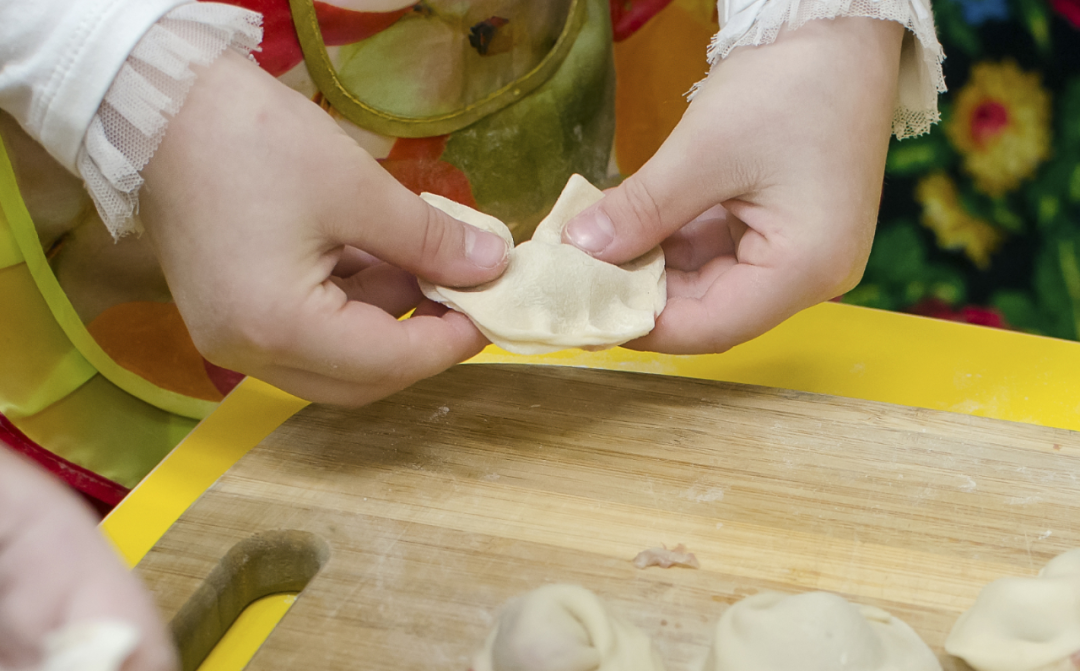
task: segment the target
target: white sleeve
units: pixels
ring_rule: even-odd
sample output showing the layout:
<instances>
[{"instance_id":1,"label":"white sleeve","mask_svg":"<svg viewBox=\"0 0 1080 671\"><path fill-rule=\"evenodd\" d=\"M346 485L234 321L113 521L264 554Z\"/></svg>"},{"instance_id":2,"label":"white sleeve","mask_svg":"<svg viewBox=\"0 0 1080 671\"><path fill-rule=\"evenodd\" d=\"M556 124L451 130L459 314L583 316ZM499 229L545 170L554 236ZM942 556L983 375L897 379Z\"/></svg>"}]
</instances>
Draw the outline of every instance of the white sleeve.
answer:
<instances>
[{"instance_id":1,"label":"white sleeve","mask_svg":"<svg viewBox=\"0 0 1080 671\"><path fill-rule=\"evenodd\" d=\"M138 194L143 182L140 172L151 159L165 134L169 116L177 114L196 77L190 65L208 66L231 47L245 55L258 47L262 37L262 16L258 13L227 4L190 1L171 10L148 29L124 62L89 123L77 152L76 165L103 221L115 239L133 232L141 232L141 225L135 214L138 210Z\"/></svg>"},{"instance_id":2,"label":"white sleeve","mask_svg":"<svg viewBox=\"0 0 1080 671\"><path fill-rule=\"evenodd\" d=\"M189 65L208 65L231 46L246 54L257 47L262 38L261 15L235 6L186 0L0 0L0 107L12 114L24 129L67 169L82 176L102 218L115 237L137 230L133 214L142 180L138 173L150 159L164 134L167 118L178 111L195 77Z\"/></svg>"},{"instance_id":3,"label":"white sleeve","mask_svg":"<svg viewBox=\"0 0 1080 671\"><path fill-rule=\"evenodd\" d=\"M107 90L136 43L161 16L187 0L0 0L0 107L13 115L28 134L40 143L63 165L74 173L77 154L87 128Z\"/></svg>"},{"instance_id":4,"label":"white sleeve","mask_svg":"<svg viewBox=\"0 0 1080 671\"><path fill-rule=\"evenodd\" d=\"M946 90L941 64L945 57L937 38L929 0L717 0L721 29L714 37L708 53L709 62L713 67L737 47L765 45L773 42L782 28L796 29L811 20L844 17L865 17L899 22L908 30L902 45L897 96L894 106L893 133L900 139L924 133L940 118L937 105L938 94ZM700 84L690 93L692 98Z\"/></svg>"}]
</instances>

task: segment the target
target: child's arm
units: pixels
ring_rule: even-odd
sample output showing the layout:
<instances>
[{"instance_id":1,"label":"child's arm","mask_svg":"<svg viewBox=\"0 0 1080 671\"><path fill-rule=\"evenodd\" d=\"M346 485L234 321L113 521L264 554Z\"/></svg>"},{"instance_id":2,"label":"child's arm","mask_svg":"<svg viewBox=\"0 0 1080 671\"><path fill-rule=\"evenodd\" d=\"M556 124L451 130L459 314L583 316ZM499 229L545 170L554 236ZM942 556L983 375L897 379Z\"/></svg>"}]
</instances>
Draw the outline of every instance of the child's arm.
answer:
<instances>
[{"instance_id":1,"label":"child's arm","mask_svg":"<svg viewBox=\"0 0 1080 671\"><path fill-rule=\"evenodd\" d=\"M663 242L667 254L669 302L653 332L630 346L673 353L721 352L765 332L799 310L843 293L858 284L871 248L897 94L903 27L899 22L863 18L810 21L796 30L782 32L774 45L737 48L713 70L675 130L653 158L593 208L568 225L564 239L609 262L622 263Z\"/></svg>"},{"instance_id":2,"label":"child's arm","mask_svg":"<svg viewBox=\"0 0 1080 671\"><path fill-rule=\"evenodd\" d=\"M44 636L68 625L108 619L128 622L140 630L141 642L122 670L127 671L174 671L177 667L171 639L150 598L136 577L125 568L96 528L94 518L82 502L59 483L0 443L0 668L36 668Z\"/></svg>"}]
</instances>

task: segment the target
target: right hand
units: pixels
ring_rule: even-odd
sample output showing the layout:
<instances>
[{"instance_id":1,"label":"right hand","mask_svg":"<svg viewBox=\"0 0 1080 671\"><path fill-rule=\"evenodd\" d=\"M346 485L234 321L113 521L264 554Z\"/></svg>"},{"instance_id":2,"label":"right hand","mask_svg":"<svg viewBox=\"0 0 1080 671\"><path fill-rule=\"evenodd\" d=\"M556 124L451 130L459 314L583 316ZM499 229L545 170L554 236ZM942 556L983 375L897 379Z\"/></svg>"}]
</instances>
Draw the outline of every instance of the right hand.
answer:
<instances>
[{"instance_id":1,"label":"right hand","mask_svg":"<svg viewBox=\"0 0 1080 671\"><path fill-rule=\"evenodd\" d=\"M667 140L642 168L573 219L564 230L564 240L609 263L623 264L662 243L666 257L668 302L651 333L624 346L674 354L720 353L764 333L800 310L847 292L859 283L872 246L892 123L904 27L898 22L861 17L809 21L797 30L783 29L773 45L737 48L718 64Z\"/></svg>"},{"instance_id":2,"label":"right hand","mask_svg":"<svg viewBox=\"0 0 1080 671\"><path fill-rule=\"evenodd\" d=\"M0 668L19 671L39 667L44 637L66 626L108 619L130 623L140 631L141 641L121 671L176 671L178 664L171 638L147 592L136 577L126 569L94 525L96 521L85 505L61 484L0 442Z\"/></svg>"},{"instance_id":3,"label":"right hand","mask_svg":"<svg viewBox=\"0 0 1080 671\"><path fill-rule=\"evenodd\" d=\"M262 379L309 400L354 405L375 401L478 353L488 342L465 316L423 300L414 276L445 286L472 286L496 279L505 268L509 249L498 236L470 227L429 206L395 180L339 128L323 110L234 53L228 53L208 68L202 69L181 111L171 120L163 142L144 172L141 219L157 252L173 296L198 349L209 361ZM419 305L414 317L401 322L396 318Z\"/></svg>"}]
</instances>

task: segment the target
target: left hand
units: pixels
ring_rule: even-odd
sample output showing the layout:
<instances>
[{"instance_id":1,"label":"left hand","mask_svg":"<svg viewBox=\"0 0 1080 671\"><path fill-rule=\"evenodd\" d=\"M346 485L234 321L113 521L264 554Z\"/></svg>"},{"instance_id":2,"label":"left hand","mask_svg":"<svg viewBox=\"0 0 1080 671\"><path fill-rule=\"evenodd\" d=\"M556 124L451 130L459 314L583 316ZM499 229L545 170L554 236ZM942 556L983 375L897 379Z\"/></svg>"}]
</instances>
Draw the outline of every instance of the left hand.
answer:
<instances>
[{"instance_id":1,"label":"left hand","mask_svg":"<svg viewBox=\"0 0 1080 671\"><path fill-rule=\"evenodd\" d=\"M122 666L122 671L177 671L179 664L171 636L151 598L135 574L128 571L96 527L96 520L85 504L58 481L0 442L0 669L37 669L41 663L46 636L71 626L101 621L119 621L128 623L140 631L140 643Z\"/></svg>"},{"instance_id":2,"label":"left hand","mask_svg":"<svg viewBox=\"0 0 1080 671\"><path fill-rule=\"evenodd\" d=\"M878 210L896 92L903 27L899 23L865 18L810 21L798 30L782 32L773 45L737 48L716 68L666 142L641 169L566 226L564 240L609 263L625 263L661 243L667 258L668 303L652 332L627 347L679 354L721 352L761 334L800 310L843 293L857 285L869 256Z\"/></svg>"},{"instance_id":3,"label":"left hand","mask_svg":"<svg viewBox=\"0 0 1080 671\"><path fill-rule=\"evenodd\" d=\"M465 316L423 300L414 275L445 286L473 286L496 279L505 269L509 249L499 237L467 225L430 206L399 183L344 132L325 111L236 53L228 52L209 67L198 69L196 82L143 175L147 181L140 195L143 221L177 305L197 348L211 362L261 379L308 400L359 406L382 398L477 354L488 342ZM396 317L417 306L414 317L400 322Z\"/></svg>"}]
</instances>

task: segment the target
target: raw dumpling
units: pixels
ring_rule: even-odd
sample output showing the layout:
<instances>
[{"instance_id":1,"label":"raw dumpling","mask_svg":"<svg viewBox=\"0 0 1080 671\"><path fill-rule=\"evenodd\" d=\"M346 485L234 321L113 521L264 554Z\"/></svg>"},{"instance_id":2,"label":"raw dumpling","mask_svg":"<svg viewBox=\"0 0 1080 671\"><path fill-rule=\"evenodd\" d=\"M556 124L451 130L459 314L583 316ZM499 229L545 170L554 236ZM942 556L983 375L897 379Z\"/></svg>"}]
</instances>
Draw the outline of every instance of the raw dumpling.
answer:
<instances>
[{"instance_id":1,"label":"raw dumpling","mask_svg":"<svg viewBox=\"0 0 1080 671\"><path fill-rule=\"evenodd\" d=\"M835 594L818 592L790 595L767 591L743 599L725 612L717 625L714 639L703 671L942 671L936 656L909 626L881 609L853 604Z\"/></svg>"},{"instance_id":2,"label":"raw dumpling","mask_svg":"<svg viewBox=\"0 0 1080 671\"><path fill-rule=\"evenodd\" d=\"M139 642L139 632L133 625L118 621L97 621L70 625L49 635L45 642L45 657L40 671L118 671Z\"/></svg>"},{"instance_id":3,"label":"raw dumpling","mask_svg":"<svg viewBox=\"0 0 1080 671\"><path fill-rule=\"evenodd\" d=\"M600 261L572 246L562 243L562 229L573 216L600 200L604 194L579 175L573 175L548 216L539 224L531 240L511 250L506 272L493 282L466 289L439 287L423 281L419 284L425 296L466 314L486 337L505 350L520 354L539 354L568 348L605 349L650 333L666 303L666 281L664 256L660 246L621 267ZM499 220L442 197L426 193L420 196L432 205L465 222L498 234L512 246L510 231Z\"/></svg>"},{"instance_id":4,"label":"raw dumpling","mask_svg":"<svg viewBox=\"0 0 1080 671\"><path fill-rule=\"evenodd\" d=\"M507 603L485 645L474 661L471 671L663 671L663 666L648 637L633 625L610 613L593 592L579 586L557 584L542 587L515 598Z\"/></svg>"},{"instance_id":5,"label":"raw dumpling","mask_svg":"<svg viewBox=\"0 0 1080 671\"><path fill-rule=\"evenodd\" d=\"M958 619L945 643L947 653L961 658L978 671L1071 671L1077 667L1069 658L1080 650L1080 548L1063 554L1050 561L1036 577L1008 577L997 580L983 588L972 607Z\"/></svg>"}]
</instances>

